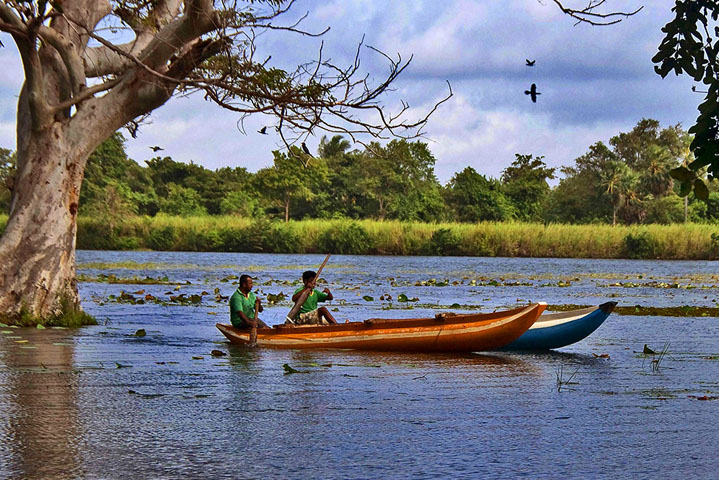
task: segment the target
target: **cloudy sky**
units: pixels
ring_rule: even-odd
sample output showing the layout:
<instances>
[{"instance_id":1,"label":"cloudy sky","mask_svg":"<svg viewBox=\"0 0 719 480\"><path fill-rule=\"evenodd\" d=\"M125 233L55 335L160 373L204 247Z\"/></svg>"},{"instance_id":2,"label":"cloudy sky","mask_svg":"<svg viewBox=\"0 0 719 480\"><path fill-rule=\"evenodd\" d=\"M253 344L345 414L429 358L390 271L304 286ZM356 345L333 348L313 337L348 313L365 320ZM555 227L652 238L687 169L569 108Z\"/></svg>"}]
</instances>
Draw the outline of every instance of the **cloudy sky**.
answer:
<instances>
[{"instance_id":1,"label":"cloudy sky","mask_svg":"<svg viewBox=\"0 0 719 480\"><path fill-rule=\"evenodd\" d=\"M496 177L513 161L515 153L542 155L550 166L569 165L593 143L630 129L643 117L659 119L663 126L680 122L687 128L693 124L700 96L692 92L690 79L671 77L663 80L654 73L651 60L662 37L661 28L671 17L672 0L609 0L608 5L626 8L646 6L635 16L609 28L577 25L548 0L447 0L443 2L419 0L327 0L319 1L299 0L286 17L287 24L308 12L303 27L313 32L332 27L324 37L324 54L338 64L350 63L360 40L389 54L414 55L413 62L383 101L391 107L401 99L409 102L412 113L422 114L447 93L446 81L450 82L455 95L432 116L424 138L437 159L436 173L442 183L468 165L485 174ZM154 156L148 146L161 145L175 161L193 161L212 169L224 166L243 166L253 171L271 164L272 150L280 148L279 138L254 133L269 120L258 115L245 121L246 135L237 130L238 115L221 109L197 97L174 99L153 114L151 123L127 144L129 155L139 163ZM0 146L15 149L15 105L22 78L19 59L7 34L0 37L6 47L0 50ZM271 54L276 66L296 65L315 58L320 41L267 33L259 39L260 57ZM366 48L362 53L364 72L380 79L387 66L381 57ZM522 92L535 82L541 95L535 104ZM319 132L306 143L314 151L321 137ZM525 58L536 59L536 67L525 67Z\"/></svg>"}]
</instances>

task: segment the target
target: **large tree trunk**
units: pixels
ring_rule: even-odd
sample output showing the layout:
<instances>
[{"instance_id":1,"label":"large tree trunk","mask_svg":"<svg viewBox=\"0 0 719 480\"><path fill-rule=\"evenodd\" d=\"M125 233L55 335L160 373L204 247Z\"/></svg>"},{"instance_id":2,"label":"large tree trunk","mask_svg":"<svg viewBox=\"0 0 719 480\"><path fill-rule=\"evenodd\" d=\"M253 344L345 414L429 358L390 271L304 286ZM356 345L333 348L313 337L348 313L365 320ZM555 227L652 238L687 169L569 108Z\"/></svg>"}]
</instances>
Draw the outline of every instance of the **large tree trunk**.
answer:
<instances>
[{"instance_id":1,"label":"large tree trunk","mask_svg":"<svg viewBox=\"0 0 719 480\"><path fill-rule=\"evenodd\" d=\"M18 168L14 185L10 216L4 234L0 240L0 315L11 321L19 321L23 314L28 314L38 320L80 309L75 270L76 223L79 194L87 152L78 149L65 134L61 123L55 122L49 129L18 138Z\"/></svg>"}]
</instances>

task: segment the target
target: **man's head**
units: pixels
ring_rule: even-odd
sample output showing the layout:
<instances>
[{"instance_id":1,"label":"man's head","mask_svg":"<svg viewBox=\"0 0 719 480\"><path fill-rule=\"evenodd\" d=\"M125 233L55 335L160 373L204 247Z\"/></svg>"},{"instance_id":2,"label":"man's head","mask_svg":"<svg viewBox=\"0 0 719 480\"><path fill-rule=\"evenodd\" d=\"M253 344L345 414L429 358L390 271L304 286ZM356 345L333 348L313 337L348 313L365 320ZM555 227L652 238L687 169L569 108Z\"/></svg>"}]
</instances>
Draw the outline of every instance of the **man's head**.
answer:
<instances>
[{"instance_id":1,"label":"man's head","mask_svg":"<svg viewBox=\"0 0 719 480\"><path fill-rule=\"evenodd\" d=\"M242 274L244 275L241 275L239 280L240 290L246 293L252 290L253 284L252 277L248 276L250 275Z\"/></svg>"},{"instance_id":2,"label":"man's head","mask_svg":"<svg viewBox=\"0 0 719 480\"><path fill-rule=\"evenodd\" d=\"M312 282L315 278L316 276L316 272L314 271L309 270L304 272L303 273L302 277L304 285L307 285Z\"/></svg>"}]
</instances>

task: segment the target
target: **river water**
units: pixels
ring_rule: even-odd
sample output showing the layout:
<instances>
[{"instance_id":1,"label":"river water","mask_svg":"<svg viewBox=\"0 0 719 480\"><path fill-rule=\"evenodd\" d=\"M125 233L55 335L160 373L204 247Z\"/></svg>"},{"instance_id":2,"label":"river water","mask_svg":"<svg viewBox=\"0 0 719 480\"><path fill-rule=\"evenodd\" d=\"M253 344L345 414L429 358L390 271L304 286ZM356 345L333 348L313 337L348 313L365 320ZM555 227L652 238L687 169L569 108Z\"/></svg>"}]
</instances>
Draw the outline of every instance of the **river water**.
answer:
<instances>
[{"instance_id":1,"label":"river water","mask_svg":"<svg viewBox=\"0 0 719 480\"><path fill-rule=\"evenodd\" d=\"M233 274L252 273L261 296L291 294L302 271L320 264L323 256L80 251L77 270L88 281L113 274L119 282L132 277L161 279L172 285L80 282L84 308L99 320L100 325L73 330L0 327L0 478L54 479L97 478L383 478L580 477L585 478L715 476L719 463L716 453L719 440L719 318L642 317L614 314L586 340L554 352L431 355L253 349L231 346L213 325L227 320L227 301L214 295L229 296L235 289ZM337 256L332 257L322 276L336 298L330 305L339 321L378 317L418 317L441 311L489 311L539 300L557 304L595 305L610 300L641 306L718 305L719 270L717 262L678 262L601 260ZM279 323L289 308L288 299L267 307L262 317L268 324ZM668 352L658 365L641 353L645 345ZM136 300L117 301L123 291ZM301 373L285 374L284 363ZM197 299L182 305L180 295ZM227 355L212 357L211 350L219 350ZM398 302L401 293L411 301Z\"/></svg>"}]
</instances>

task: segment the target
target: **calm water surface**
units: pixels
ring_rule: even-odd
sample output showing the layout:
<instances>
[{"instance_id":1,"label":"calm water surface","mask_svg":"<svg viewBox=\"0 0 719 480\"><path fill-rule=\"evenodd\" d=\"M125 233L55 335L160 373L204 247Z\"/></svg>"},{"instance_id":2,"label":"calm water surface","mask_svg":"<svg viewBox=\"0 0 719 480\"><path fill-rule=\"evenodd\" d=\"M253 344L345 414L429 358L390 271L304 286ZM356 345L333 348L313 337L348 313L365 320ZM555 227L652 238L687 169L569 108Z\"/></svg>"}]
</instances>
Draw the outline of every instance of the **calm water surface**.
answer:
<instances>
[{"instance_id":1,"label":"calm water surface","mask_svg":"<svg viewBox=\"0 0 719 480\"><path fill-rule=\"evenodd\" d=\"M215 302L215 287L226 297L236 288L228 275L251 272L262 295L292 292L301 271L321 263L322 256L79 251L78 272L89 277L113 274L122 278L167 276L169 281L188 285L136 285L83 282L80 286L85 308L102 324L73 331L1 328L0 343L0 478L384 478L573 477L596 478L678 476L716 477L717 459L719 396L719 318L636 317L614 315L588 339L559 351L542 353L484 353L460 356L365 353L346 351L274 351L230 346L213 325L227 319L226 301ZM333 256L323 276L337 299L330 304L339 320L432 315L437 311L490 311L540 299L551 304L597 304L612 299L623 305L668 306L693 305L716 306L719 288L719 263L707 262L612 261L549 259L379 257ZM207 292L197 306L115 303L110 296L139 291L161 298ZM641 352L645 343L658 350L668 342L668 352L655 373ZM265 309L263 320L279 324L290 305L285 301ZM403 303L395 301L401 293L419 300ZM302 373L284 375L285 362ZM223 358L209 355L215 349L228 353ZM133 336L140 327L148 333L143 337Z\"/></svg>"}]
</instances>

